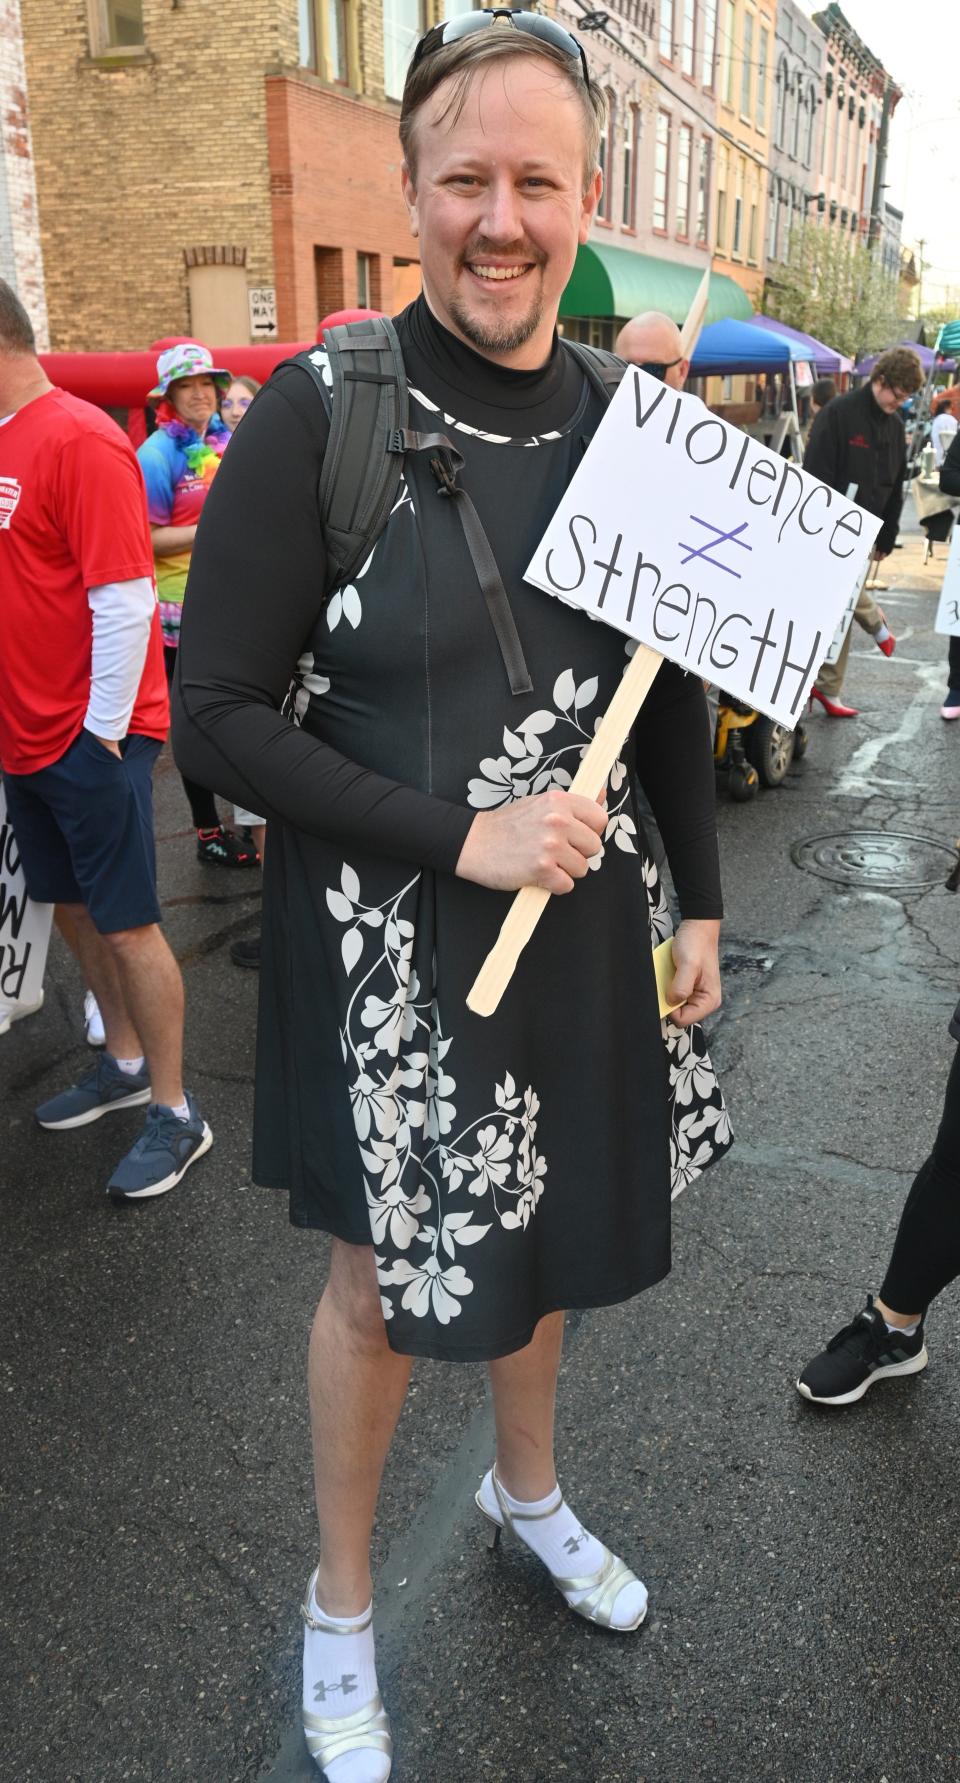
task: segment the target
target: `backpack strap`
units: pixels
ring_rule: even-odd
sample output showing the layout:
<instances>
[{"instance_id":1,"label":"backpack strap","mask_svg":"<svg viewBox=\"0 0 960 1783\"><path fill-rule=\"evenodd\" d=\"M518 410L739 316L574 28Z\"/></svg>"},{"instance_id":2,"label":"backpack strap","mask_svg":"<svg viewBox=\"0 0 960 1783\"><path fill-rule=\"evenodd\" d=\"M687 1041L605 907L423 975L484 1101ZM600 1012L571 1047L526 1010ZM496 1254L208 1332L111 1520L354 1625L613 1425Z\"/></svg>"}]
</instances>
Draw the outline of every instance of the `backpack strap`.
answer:
<instances>
[{"instance_id":1,"label":"backpack strap","mask_svg":"<svg viewBox=\"0 0 960 1783\"><path fill-rule=\"evenodd\" d=\"M595 390L609 403L620 384L627 368L627 364L613 353L562 337L561 344L577 361Z\"/></svg>"},{"instance_id":2,"label":"backpack strap","mask_svg":"<svg viewBox=\"0 0 960 1783\"><path fill-rule=\"evenodd\" d=\"M399 341L390 318L380 317L335 326L325 332L324 347L299 356L296 362L314 378L331 425L319 486L319 509L329 562L328 592L353 576L362 567L391 514L402 473L409 406L407 383Z\"/></svg>"}]
</instances>

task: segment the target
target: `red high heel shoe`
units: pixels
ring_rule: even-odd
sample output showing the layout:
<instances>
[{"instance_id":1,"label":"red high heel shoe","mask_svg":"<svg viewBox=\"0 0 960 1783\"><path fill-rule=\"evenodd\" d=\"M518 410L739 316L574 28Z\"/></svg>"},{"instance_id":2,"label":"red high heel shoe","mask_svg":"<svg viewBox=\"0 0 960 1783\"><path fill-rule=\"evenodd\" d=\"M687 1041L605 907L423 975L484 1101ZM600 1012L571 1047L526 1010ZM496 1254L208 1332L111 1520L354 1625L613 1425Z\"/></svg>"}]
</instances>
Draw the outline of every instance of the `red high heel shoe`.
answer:
<instances>
[{"instance_id":1,"label":"red high heel shoe","mask_svg":"<svg viewBox=\"0 0 960 1783\"><path fill-rule=\"evenodd\" d=\"M841 702L832 700L823 694L821 690L814 685L811 690L810 697L810 711L815 699L830 717L839 718L852 718L859 715L859 709L846 705Z\"/></svg>"}]
</instances>

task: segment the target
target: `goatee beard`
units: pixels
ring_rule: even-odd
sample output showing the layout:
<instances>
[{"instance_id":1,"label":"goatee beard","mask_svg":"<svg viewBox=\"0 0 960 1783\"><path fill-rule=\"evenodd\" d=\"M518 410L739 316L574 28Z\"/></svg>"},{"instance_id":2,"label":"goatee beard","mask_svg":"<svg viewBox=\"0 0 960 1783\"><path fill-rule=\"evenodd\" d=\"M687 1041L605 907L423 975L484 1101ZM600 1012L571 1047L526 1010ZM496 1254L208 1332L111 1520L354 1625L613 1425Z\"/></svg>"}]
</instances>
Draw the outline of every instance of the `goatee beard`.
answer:
<instances>
[{"instance_id":1,"label":"goatee beard","mask_svg":"<svg viewBox=\"0 0 960 1783\"><path fill-rule=\"evenodd\" d=\"M486 322L479 321L458 298L454 298L449 305L450 314L464 338L473 346L483 353L503 353L515 351L527 343L535 334L541 325L543 317L542 297L538 296L525 316L508 323L498 323L495 317Z\"/></svg>"}]
</instances>

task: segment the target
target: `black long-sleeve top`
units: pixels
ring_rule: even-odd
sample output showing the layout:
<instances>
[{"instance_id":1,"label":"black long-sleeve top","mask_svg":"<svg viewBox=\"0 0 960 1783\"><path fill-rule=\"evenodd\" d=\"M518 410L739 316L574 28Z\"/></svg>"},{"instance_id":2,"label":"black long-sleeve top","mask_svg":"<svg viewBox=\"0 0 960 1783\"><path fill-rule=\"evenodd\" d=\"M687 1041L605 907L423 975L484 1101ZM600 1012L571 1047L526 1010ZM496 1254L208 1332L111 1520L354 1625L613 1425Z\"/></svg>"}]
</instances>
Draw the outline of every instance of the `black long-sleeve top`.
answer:
<instances>
[{"instance_id":1,"label":"black long-sleeve top","mask_svg":"<svg viewBox=\"0 0 960 1783\"><path fill-rule=\"evenodd\" d=\"M876 402L869 383L858 390L833 399L816 415L804 457L804 468L843 495L852 484L856 485L855 502L883 521L874 550L886 554L895 546L903 498L903 487L906 468L906 438L900 414L886 414Z\"/></svg>"},{"instance_id":2,"label":"black long-sleeve top","mask_svg":"<svg viewBox=\"0 0 960 1783\"><path fill-rule=\"evenodd\" d=\"M396 781L346 758L322 739L280 715L294 670L322 609L328 567L318 513L318 485L328 430L318 391L304 369L290 363L278 369L238 428L207 497L193 553L185 602L173 716L176 762L188 776L253 809L312 834L453 873L476 811ZM669 662L662 666L634 730L640 776L664 837L682 915L688 917L722 916L715 818L713 765L702 685ZM472 426L506 434L542 433L570 422L580 400L583 374L557 341L545 366L518 372L486 360L441 328L421 298L396 321L410 383Z\"/></svg>"}]
</instances>

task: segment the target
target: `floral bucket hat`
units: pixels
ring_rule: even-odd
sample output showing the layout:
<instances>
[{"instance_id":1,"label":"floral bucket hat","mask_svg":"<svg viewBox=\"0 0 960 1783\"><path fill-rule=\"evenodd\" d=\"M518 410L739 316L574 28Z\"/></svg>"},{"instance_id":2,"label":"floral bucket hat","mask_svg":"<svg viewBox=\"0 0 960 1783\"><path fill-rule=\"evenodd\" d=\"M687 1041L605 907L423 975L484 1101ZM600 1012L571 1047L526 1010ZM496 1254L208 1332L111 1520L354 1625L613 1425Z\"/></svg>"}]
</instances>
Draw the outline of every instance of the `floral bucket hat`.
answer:
<instances>
[{"instance_id":1,"label":"floral bucket hat","mask_svg":"<svg viewBox=\"0 0 960 1783\"><path fill-rule=\"evenodd\" d=\"M157 385L148 392L146 401L154 404L166 397L171 384L181 378L202 375L212 376L222 391L227 389L231 381L231 373L225 368L214 367L210 350L196 342L187 341L179 343L161 353L157 361Z\"/></svg>"}]
</instances>

